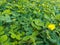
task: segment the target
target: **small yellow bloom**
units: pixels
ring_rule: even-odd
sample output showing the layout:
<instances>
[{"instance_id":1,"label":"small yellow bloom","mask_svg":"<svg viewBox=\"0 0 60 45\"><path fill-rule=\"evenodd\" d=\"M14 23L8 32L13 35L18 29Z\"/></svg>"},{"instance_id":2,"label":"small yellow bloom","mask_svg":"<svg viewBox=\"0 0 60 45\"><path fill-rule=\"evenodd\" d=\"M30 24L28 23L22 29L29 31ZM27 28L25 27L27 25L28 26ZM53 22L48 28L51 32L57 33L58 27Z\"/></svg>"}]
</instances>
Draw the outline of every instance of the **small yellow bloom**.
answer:
<instances>
[{"instance_id":1,"label":"small yellow bloom","mask_svg":"<svg viewBox=\"0 0 60 45\"><path fill-rule=\"evenodd\" d=\"M53 24L49 24L48 27L48 29L53 30L55 29L55 25Z\"/></svg>"}]
</instances>

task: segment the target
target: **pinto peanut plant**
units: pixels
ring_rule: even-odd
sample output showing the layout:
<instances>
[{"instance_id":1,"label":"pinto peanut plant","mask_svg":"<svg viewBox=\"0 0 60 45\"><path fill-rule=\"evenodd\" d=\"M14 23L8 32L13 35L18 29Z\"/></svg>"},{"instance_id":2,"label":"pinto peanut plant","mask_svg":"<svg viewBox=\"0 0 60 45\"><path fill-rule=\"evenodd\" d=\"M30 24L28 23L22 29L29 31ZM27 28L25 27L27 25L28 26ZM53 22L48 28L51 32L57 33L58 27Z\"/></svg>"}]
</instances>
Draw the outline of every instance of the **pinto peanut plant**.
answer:
<instances>
[{"instance_id":1,"label":"pinto peanut plant","mask_svg":"<svg viewBox=\"0 0 60 45\"><path fill-rule=\"evenodd\" d=\"M60 45L60 0L0 0L0 45Z\"/></svg>"}]
</instances>

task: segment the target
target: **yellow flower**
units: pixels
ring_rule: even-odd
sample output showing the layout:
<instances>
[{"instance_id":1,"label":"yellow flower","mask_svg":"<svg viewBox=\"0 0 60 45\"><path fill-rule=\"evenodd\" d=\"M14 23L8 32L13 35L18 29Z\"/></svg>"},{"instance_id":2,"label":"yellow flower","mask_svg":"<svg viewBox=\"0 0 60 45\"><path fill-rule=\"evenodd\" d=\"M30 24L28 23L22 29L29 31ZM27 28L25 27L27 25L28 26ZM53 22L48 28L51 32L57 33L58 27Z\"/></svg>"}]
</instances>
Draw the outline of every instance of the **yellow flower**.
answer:
<instances>
[{"instance_id":1,"label":"yellow flower","mask_svg":"<svg viewBox=\"0 0 60 45\"><path fill-rule=\"evenodd\" d=\"M49 24L48 27L48 29L53 30L55 29L55 25L53 24Z\"/></svg>"}]
</instances>

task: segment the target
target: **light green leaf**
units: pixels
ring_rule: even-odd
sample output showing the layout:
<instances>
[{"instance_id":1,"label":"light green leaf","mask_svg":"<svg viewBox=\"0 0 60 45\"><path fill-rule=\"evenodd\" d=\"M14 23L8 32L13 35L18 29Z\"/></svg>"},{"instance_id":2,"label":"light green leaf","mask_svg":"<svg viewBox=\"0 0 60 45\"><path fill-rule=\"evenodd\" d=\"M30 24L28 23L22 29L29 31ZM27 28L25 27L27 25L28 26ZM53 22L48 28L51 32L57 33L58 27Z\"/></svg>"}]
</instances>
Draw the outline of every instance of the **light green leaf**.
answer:
<instances>
[{"instance_id":1,"label":"light green leaf","mask_svg":"<svg viewBox=\"0 0 60 45\"><path fill-rule=\"evenodd\" d=\"M13 39L17 37L16 36L13 32L11 35L11 39L12 37Z\"/></svg>"},{"instance_id":2,"label":"light green leaf","mask_svg":"<svg viewBox=\"0 0 60 45\"><path fill-rule=\"evenodd\" d=\"M0 39L1 39L1 42L7 41L8 38L7 35L2 35Z\"/></svg>"},{"instance_id":3,"label":"light green leaf","mask_svg":"<svg viewBox=\"0 0 60 45\"><path fill-rule=\"evenodd\" d=\"M18 40L22 39L20 37L20 35L16 35L16 39Z\"/></svg>"}]
</instances>

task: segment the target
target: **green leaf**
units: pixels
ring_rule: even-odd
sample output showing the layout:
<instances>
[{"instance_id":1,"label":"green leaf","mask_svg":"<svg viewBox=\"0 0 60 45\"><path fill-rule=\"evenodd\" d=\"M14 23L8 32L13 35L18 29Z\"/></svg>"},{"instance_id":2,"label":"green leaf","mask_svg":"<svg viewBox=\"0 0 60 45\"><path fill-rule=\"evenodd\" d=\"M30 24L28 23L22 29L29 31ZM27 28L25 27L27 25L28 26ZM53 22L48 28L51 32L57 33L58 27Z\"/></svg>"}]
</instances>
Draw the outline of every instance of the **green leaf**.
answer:
<instances>
[{"instance_id":1,"label":"green leaf","mask_svg":"<svg viewBox=\"0 0 60 45\"><path fill-rule=\"evenodd\" d=\"M3 31L4 28L1 26L0 27L0 32Z\"/></svg>"},{"instance_id":2,"label":"green leaf","mask_svg":"<svg viewBox=\"0 0 60 45\"><path fill-rule=\"evenodd\" d=\"M59 14L55 16L55 19L60 21L60 14Z\"/></svg>"},{"instance_id":3,"label":"green leaf","mask_svg":"<svg viewBox=\"0 0 60 45\"><path fill-rule=\"evenodd\" d=\"M39 30L42 28L38 26L36 26L33 22L31 23L32 27L33 27Z\"/></svg>"},{"instance_id":4,"label":"green leaf","mask_svg":"<svg viewBox=\"0 0 60 45\"><path fill-rule=\"evenodd\" d=\"M7 15L11 14L11 10L9 9L5 9L7 10L4 10L2 14L6 14Z\"/></svg>"},{"instance_id":5,"label":"green leaf","mask_svg":"<svg viewBox=\"0 0 60 45\"><path fill-rule=\"evenodd\" d=\"M11 36L11 38L14 38L12 39L16 38L16 34L12 33Z\"/></svg>"},{"instance_id":6,"label":"green leaf","mask_svg":"<svg viewBox=\"0 0 60 45\"><path fill-rule=\"evenodd\" d=\"M2 31L1 30L0 35L3 35L4 33L4 31Z\"/></svg>"},{"instance_id":7,"label":"green leaf","mask_svg":"<svg viewBox=\"0 0 60 45\"><path fill-rule=\"evenodd\" d=\"M27 41L30 37L31 36L25 36L23 39L23 41Z\"/></svg>"},{"instance_id":8,"label":"green leaf","mask_svg":"<svg viewBox=\"0 0 60 45\"><path fill-rule=\"evenodd\" d=\"M2 21L0 19L0 26L2 26Z\"/></svg>"},{"instance_id":9,"label":"green leaf","mask_svg":"<svg viewBox=\"0 0 60 45\"><path fill-rule=\"evenodd\" d=\"M7 41L8 38L7 35L2 35L0 39L1 39L1 42Z\"/></svg>"},{"instance_id":10,"label":"green leaf","mask_svg":"<svg viewBox=\"0 0 60 45\"><path fill-rule=\"evenodd\" d=\"M38 35L38 31L34 31L32 34L32 37L36 37Z\"/></svg>"},{"instance_id":11,"label":"green leaf","mask_svg":"<svg viewBox=\"0 0 60 45\"><path fill-rule=\"evenodd\" d=\"M16 35L16 39L18 40L22 39L20 37L20 35Z\"/></svg>"},{"instance_id":12,"label":"green leaf","mask_svg":"<svg viewBox=\"0 0 60 45\"><path fill-rule=\"evenodd\" d=\"M34 20L34 21L37 26L44 26L44 24L41 20L37 19Z\"/></svg>"}]
</instances>

